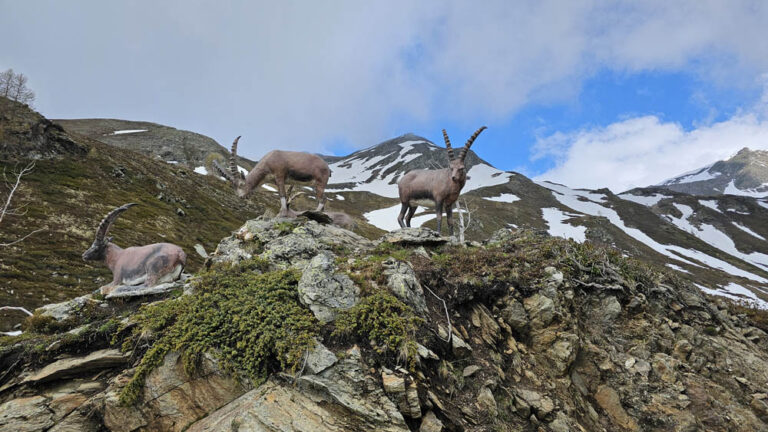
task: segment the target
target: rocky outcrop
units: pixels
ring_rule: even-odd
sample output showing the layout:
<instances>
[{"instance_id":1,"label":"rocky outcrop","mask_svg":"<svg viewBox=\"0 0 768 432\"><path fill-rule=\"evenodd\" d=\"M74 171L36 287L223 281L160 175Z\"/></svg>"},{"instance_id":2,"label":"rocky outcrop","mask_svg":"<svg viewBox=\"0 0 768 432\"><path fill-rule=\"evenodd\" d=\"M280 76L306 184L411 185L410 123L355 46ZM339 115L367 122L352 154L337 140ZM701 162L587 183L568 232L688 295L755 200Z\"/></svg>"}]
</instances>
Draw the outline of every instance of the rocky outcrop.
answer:
<instances>
[{"instance_id":1,"label":"rocky outcrop","mask_svg":"<svg viewBox=\"0 0 768 432\"><path fill-rule=\"evenodd\" d=\"M768 335L746 315L735 314L723 300L712 303L691 285L618 259L568 241L554 246L568 250L567 259L545 254L557 249L537 236L505 230L494 250L427 246L382 246L366 261L366 273L378 282L358 288L343 270L345 263L355 263L374 247L334 227L303 220L255 220L222 242L212 259L220 264L260 256L255 272L294 268L299 281L292 279L291 292L324 324L295 370L279 372L279 367L256 389L240 370L222 370L217 349L201 355L194 374L187 374L180 353L170 351L147 377L136 405L122 405L118 397L136 370L130 368L157 336L148 329L135 341L134 354L119 352L102 339L100 349L56 352L65 340L35 348L37 353L56 353L37 365L14 366L22 351L12 347L0 352L0 360L11 365L13 379L6 382L0 373L0 430L228 431L419 431L477 430L610 431L671 430L751 431L768 429ZM391 314L371 331L395 335L379 344L369 335L334 334L334 315L352 306L374 289L390 291L420 317L418 330L405 330ZM59 318L94 301L80 299L69 306L48 307ZM129 315L136 304L116 300L111 307L123 306ZM388 311L376 309L366 316L372 321ZM403 343L403 332L413 331L412 343ZM121 325L122 333L132 325L130 315ZM84 337L78 330L63 339ZM588 259L597 272L578 262ZM422 288L428 286L433 293L425 297ZM478 261L471 267L458 259ZM398 349L381 348L387 342Z\"/></svg>"},{"instance_id":2,"label":"rocky outcrop","mask_svg":"<svg viewBox=\"0 0 768 432\"><path fill-rule=\"evenodd\" d=\"M356 347L347 351L343 360L317 375L307 375L300 377L293 383L285 377L273 377L268 382L209 415L189 428L188 432L219 431L253 431L342 432L367 431L404 432L409 431L402 416L393 403L387 398L382 390L364 370L360 351Z\"/></svg>"},{"instance_id":3,"label":"rocky outcrop","mask_svg":"<svg viewBox=\"0 0 768 432\"><path fill-rule=\"evenodd\" d=\"M176 351L166 355L161 365L148 375L139 404L127 406L120 403L119 396L120 392L132 374L131 370L114 378L104 397L103 410L103 423L109 430L127 432L138 430L181 431L199 418L230 402L244 393L246 389L236 378L222 371L214 357L207 354L201 359L197 374L190 376L186 372L180 355Z\"/></svg>"}]
</instances>

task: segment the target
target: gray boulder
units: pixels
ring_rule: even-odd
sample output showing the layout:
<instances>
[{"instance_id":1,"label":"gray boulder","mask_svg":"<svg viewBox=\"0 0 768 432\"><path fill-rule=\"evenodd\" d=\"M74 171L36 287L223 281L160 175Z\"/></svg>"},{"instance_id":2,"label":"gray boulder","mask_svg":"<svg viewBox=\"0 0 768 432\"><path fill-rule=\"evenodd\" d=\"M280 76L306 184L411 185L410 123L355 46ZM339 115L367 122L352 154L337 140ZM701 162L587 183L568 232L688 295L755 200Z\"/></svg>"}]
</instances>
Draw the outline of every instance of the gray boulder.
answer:
<instances>
[{"instance_id":1,"label":"gray boulder","mask_svg":"<svg viewBox=\"0 0 768 432\"><path fill-rule=\"evenodd\" d=\"M383 268L383 274L388 277L387 285L394 294L401 300L413 308L417 314L422 315L427 312L426 300L425 299L423 289L412 267L409 263L397 260L392 257L382 263Z\"/></svg>"},{"instance_id":2,"label":"gray boulder","mask_svg":"<svg viewBox=\"0 0 768 432\"><path fill-rule=\"evenodd\" d=\"M349 309L358 303L360 290L346 274L336 274L333 256L327 252L323 252L316 255L308 264L304 270L298 285L298 290L301 302L309 307L318 319L324 323L334 320L338 311Z\"/></svg>"}]
</instances>

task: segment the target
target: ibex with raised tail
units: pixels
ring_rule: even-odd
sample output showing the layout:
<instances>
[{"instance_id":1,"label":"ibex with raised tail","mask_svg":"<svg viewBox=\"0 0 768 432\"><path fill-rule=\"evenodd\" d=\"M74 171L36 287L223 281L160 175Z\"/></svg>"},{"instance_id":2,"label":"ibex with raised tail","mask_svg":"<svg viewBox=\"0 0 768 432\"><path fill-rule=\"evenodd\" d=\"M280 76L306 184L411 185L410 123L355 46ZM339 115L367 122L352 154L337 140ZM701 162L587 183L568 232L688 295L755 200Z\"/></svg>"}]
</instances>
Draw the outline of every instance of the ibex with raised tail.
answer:
<instances>
[{"instance_id":1,"label":"ibex with raised tail","mask_svg":"<svg viewBox=\"0 0 768 432\"><path fill-rule=\"evenodd\" d=\"M298 181L312 181L317 196L318 204L316 211L320 212L324 209L325 201L324 192L328 182L331 172L327 164L323 159L316 155L304 152L273 150L266 154L247 175L243 176L237 166L237 148L239 136L232 143L229 174L217 164L213 164L221 175L232 182L238 196L242 198L246 197L270 175L274 176L281 202L281 208L279 216L287 216L289 212L286 191L286 182L288 178Z\"/></svg>"},{"instance_id":2,"label":"ibex with raised tail","mask_svg":"<svg viewBox=\"0 0 768 432\"><path fill-rule=\"evenodd\" d=\"M136 204L130 203L114 209L102 220L97 229L95 239L91 247L83 253L82 258L87 261L104 261L113 274L113 281L109 284L101 287L101 293L106 295L119 285L143 285L150 287L163 283L170 282L178 279L186 263L186 254L179 246L167 243L159 243L123 249L111 242L113 237L106 237L109 229L121 213Z\"/></svg>"},{"instance_id":3,"label":"ibex with raised tail","mask_svg":"<svg viewBox=\"0 0 768 432\"><path fill-rule=\"evenodd\" d=\"M450 235L453 235L452 208L467 180L464 160L469 149L475 140L486 127L482 126L472 135L460 151L458 158L454 158L454 153L446 131L442 130L449 158L449 167L437 170L414 170L405 174L398 183L399 196L402 206L398 218L398 222L401 227L410 227L410 222L418 206L414 201L423 199L434 201L437 221L437 232L441 232L442 211L445 209Z\"/></svg>"}]
</instances>

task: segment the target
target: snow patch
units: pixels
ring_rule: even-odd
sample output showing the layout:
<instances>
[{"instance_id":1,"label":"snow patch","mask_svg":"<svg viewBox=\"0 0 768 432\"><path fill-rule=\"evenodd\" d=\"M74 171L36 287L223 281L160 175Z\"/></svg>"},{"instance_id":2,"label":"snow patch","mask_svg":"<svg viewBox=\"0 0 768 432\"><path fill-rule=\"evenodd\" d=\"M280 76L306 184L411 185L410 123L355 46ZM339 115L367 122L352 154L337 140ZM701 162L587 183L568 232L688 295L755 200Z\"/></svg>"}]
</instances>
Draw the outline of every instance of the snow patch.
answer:
<instances>
[{"instance_id":1,"label":"snow patch","mask_svg":"<svg viewBox=\"0 0 768 432\"><path fill-rule=\"evenodd\" d=\"M712 209L721 213L723 212L718 208L717 201L715 200L699 200L699 203L704 206Z\"/></svg>"},{"instance_id":2,"label":"snow patch","mask_svg":"<svg viewBox=\"0 0 768 432\"><path fill-rule=\"evenodd\" d=\"M666 266L676 271L690 274L690 272L679 266L674 264L668 263L667 262Z\"/></svg>"},{"instance_id":3,"label":"snow patch","mask_svg":"<svg viewBox=\"0 0 768 432\"><path fill-rule=\"evenodd\" d=\"M549 235L570 238L580 243L584 242L586 239L586 227L580 226L576 226L565 223L565 220L580 216L577 215L566 213L556 208L542 208L542 214L549 227Z\"/></svg>"},{"instance_id":4,"label":"snow patch","mask_svg":"<svg viewBox=\"0 0 768 432\"><path fill-rule=\"evenodd\" d=\"M337 194L335 196L336 201L337 200L343 201L345 200L344 196Z\"/></svg>"},{"instance_id":5,"label":"snow patch","mask_svg":"<svg viewBox=\"0 0 768 432\"><path fill-rule=\"evenodd\" d=\"M484 199L492 201L501 202L512 203L520 200L520 198L513 194L503 193L501 195L494 197L483 197Z\"/></svg>"},{"instance_id":6,"label":"snow patch","mask_svg":"<svg viewBox=\"0 0 768 432\"><path fill-rule=\"evenodd\" d=\"M747 227L736 222L732 222L736 227L761 240L766 241L766 239L762 236L756 233Z\"/></svg>"},{"instance_id":7,"label":"snow patch","mask_svg":"<svg viewBox=\"0 0 768 432\"><path fill-rule=\"evenodd\" d=\"M744 196L748 196L758 198L763 198L768 196L768 190L761 191L757 189L750 189L744 190L740 189L735 186L735 180L731 180L723 192L723 194L737 195ZM760 186L763 188L768 185L764 183Z\"/></svg>"},{"instance_id":8,"label":"snow patch","mask_svg":"<svg viewBox=\"0 0 768 432\"><path fill-rule=\"evenodd\" d=\"M683 183L690 183L694 182L710 180L718 177L722 174L718 172L713 173L708 170L715 164L710 164L710 165L691 171L685 173L677 177L664 181L659 185L667 185Z\"/></svg>"},{"instance_id":9,"label":"snow patch","mask_svg":"<svg viewBox=\"0 0 768 432\"><path fill-rule=\"evenodd\" d=\"M369 221L369 223L383 230L390 231L396 230L400 228L397 218L401 209L401 204L397 204L394 206L368 212L362 215ZM419 227L424 223L434 218L434 215L421 215L419 216L414 216L411 220L411 227Z\"/></svg>"},{"instance_id":10,"label":"snow patch","mask_svg":"<svg viewBox=\"0 0 768 432\"><path fill-rule=\"evenodd\" d=\"M277 192L277 189L273 187L266 184L262 184L261 187L269 191L273 192Z\"/></svg>"},{"instance_id":11,"label":"snow patch","mask_svg":"<svg viewBox=\"0 0 768 432\"><path fill-rule=\"evenodd\" d=\"M128 134L144 132L149 131L146 129L136 129L132 130L119 130L115 131L108 135L117 135Z\"/></svg>"},{"instance_id":12,"label":"snow patch","mask_svg":"<svg viewBox=\"0 0 768 432\"><path fill-rule=\"evenodd\" d=\"M17 336L22 334L22 331L20 330L14 330L16 331L0 332L0 334L1 334L5 336Z\"/></svg>"},{"instance_id":13,"label":"snow patch","mask_svg":"<svg viewBox=\"0 0 768 432\"><path fill-rule=\"evenodd\" d=\"M206 175L208 174L208 170L203 166L199 166L195 168L194 167L194 172L202 175Z\"/></svg>"},{"instance_id":14,"label":"snow patch","mask_svg":"<svg viewBox=\"0 0 768 432\"><path fill-rule=\"evenodd\" d=\"M699 284L694 284L700 289L707 294L724 297L739 301L746 301L753 304L755 306L760 309L768 309L768 302L761 299L752 291L738 284L732 282L725 286L718 287L718 289L712 289Z\"/></svg>"},{"instance_id":15,"label":"snow patch","mask_svg":"<svg viewBox=\"0 0 768 432\"><path fill-rule=\"evenodd\" d=\"M626 193L618 195L621 198L627 200L646 206L650 207L657 204L660 200L668 198L673 198L670 196L666 196L662 194L654 194L650 196L643 196Z\"/></svg>"}]
</instances>

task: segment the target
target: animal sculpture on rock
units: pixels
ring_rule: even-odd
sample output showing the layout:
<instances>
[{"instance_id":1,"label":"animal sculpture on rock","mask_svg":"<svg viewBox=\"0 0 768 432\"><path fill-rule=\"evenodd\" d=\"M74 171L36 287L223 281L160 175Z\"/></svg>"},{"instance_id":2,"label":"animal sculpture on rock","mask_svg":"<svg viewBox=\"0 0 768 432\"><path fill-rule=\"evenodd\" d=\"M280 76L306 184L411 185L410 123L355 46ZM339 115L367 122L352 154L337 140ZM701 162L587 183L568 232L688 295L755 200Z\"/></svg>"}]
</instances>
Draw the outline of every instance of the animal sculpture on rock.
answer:
<instances>
[{"instance_id":1,"label":"animal sculpture on rock","mask_svg":"<svg viewBox=\"0 0 768 432\"><path fill-rule=\"evenodd\" d=\"M130 203L114 209L103 219L97 228L95 238L91 247L83 253L82 258L86 261L103 261L113 273L113 279L111 283L101 287L101 293L106 295L113 291L115 287L122 285L151 287L160 284L178 280L185 266L187 256L180 246L168 243L158 243L136 247L121 248L112 242L113 238L107 236L109 230L120 214L136 204Z\"/></svg>"},{"instance_id":2,"label":"animal sculpture on rock","mask_svg":"<svg viewBox=\"0 0 768 432\"><path fill-rule=\"evenodd\" d=\"M410 227L410 222L418 207L417 200L429 200L434 201L437 221L437 232L441 232L442 213L445 209L450 235L453 235L452 207L458 198L467 180L465 165L465 160L468 150L479 135L487 127L483 126L473 133L456 158L446 131L442 130L449 158L449 167L437 170L423 169L410 171L403 176L398 183L399 195L402 207L397 219L401 227Z\"/></svg>"},{"instance_id":3,"label":"animal sculpture on rock","mask_svg":"<svg viewBox=\"0 0 768 432\"><path fill-rule=\"evenodd\" d=\"M237 162L237 148L239 136L232 143L229 173L216 163L214 165L221 175L231 181L238 196L242 198L246 197L270 175L274 176L281 202L280 217L290 216L286 191L286 180L290 179L302 182L312 182L317 196L318 204L316 211L320 212L324 209L325 201L324 192L331 174L330 169L325 161L317 155L304 152L273 150L266 154L247 175L243 175L238 169Z\"/></svg>"}]
</instances>

